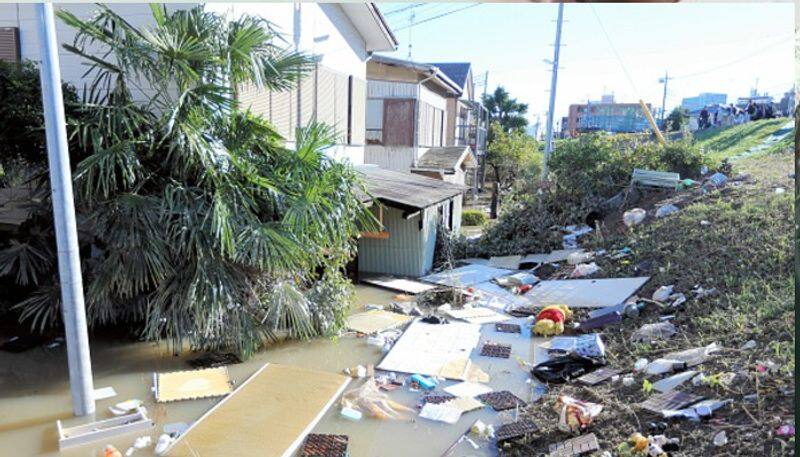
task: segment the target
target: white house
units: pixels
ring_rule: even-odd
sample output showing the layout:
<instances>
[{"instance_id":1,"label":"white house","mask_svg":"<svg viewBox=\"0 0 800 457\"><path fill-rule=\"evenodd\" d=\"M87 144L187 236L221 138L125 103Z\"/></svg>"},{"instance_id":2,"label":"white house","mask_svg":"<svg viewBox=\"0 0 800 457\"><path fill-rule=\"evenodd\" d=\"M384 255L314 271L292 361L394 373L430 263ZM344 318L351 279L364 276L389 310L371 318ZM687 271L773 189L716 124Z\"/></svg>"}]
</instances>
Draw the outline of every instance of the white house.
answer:
<instances>
[{"instance_id":1,"label":"white house","mask_svg":"<svg viewBox=\"0 0 800 457\"><path fill-rule=\"evenodd\" d=\"M455 128L455 110L450 110L448 106L461 97L463 89L436 66L376 55L367 64L367 121L365 163L378 165L383 168L397 171L418 173L463 185L466 171L475 165L474 156L466 143L454 144Z\"/></svg>"},{"instance_id":2,"label":"white house","mask_svg":"<svg viewBox=\"0 0 800 457\"><path fill-rule=\"evenodd\" d=\"M288 46L320 57L317 69L295 90L272 94L252 88L242 91L242 100L251 104L253 110L269 118L281 134L291 142L296 128L314 120L333 125L339 134L337 145L330 153L335 157L349 160L355 164L363 163L364 148L366 85L366 64L374 51L395 51L397 42L376 6L370 3L206 3L207 10L228 14L232 17L245 13L261 17L271 22L283 36ZM11 60L28 59L39 60L39 46L35 12L32 4L0 4L0 59ZM62 79L80 90L85 81L83 77L87 68L81 58L62 48L59 52ZM146 26L153 21L149 5L145 3L130 4L110 2L109 7L137 27ZM57 4L56 9L66 9L82 18L89 18L98 7L93 4ZM62 43L72 43L75 31L57 19L57 38ZM166 4L169 10L188 8L199 5L197 3Z\"/></svg>"}]
</instances>

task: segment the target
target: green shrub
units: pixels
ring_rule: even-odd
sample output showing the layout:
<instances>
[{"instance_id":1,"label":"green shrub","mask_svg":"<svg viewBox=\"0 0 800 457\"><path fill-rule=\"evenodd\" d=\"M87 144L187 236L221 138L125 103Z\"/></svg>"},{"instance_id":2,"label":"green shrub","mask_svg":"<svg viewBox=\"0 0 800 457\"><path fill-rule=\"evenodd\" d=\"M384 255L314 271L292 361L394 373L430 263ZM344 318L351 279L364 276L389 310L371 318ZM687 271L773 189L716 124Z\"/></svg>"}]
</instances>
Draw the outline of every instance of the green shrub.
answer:
<instances>
[{"instance_id":1,"label":"green shrub","mask_svg":"<svg viewBox=\"0 0 800 457\"><path fill-rule=\"evenodd\" d=\"M488 221L488 217L483 211L471 209L467 209L462 212L462 225L467 226L481 226L485 225Z\"/></svg>"}]
</instances>

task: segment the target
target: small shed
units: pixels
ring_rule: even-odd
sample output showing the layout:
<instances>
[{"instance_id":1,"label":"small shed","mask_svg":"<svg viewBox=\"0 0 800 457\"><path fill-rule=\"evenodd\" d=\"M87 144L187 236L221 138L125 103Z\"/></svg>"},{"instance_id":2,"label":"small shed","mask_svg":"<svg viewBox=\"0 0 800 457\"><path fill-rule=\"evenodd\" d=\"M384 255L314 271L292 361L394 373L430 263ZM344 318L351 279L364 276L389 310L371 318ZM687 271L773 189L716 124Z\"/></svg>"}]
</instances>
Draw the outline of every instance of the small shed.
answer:
<instances>
[{"instance_id":1,"label":"small shed","mask_svg":"<svg viewBox=\"0 0 800 457\"><path fill-rule=\"evenodd\" d=\"M376 166L357 167L369 193L381 203L372 209L383 225L379 232L364 233L358 242L358 274L387 274L403 276L418 277L428 274L432 270L438 223L456 232L460 229L463 193L467 189L463 186L420 175L383 169Z\"/></svg>"}]
</instances>

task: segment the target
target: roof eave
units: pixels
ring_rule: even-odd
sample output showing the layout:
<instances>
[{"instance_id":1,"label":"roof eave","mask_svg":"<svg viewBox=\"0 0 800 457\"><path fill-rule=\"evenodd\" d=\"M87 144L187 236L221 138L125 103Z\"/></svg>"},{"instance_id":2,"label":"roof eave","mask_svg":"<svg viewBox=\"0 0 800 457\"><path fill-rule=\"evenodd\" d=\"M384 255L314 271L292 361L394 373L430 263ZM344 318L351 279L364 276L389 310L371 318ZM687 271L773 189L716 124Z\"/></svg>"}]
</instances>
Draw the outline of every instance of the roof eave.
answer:
<instances>
[{"instance_id":1,"label":"roof eave","mask_svg":"<svg viewBox=\"0 0 800 457\"><path fill-rule=\"evenodd\" d=\"M385 19L375 4L371 3L345 3L339 4L342 10L364 40L366 51L371 52L381 51L390 52L396 50L399 43L389 27Z\"/></svg>"}]
</instances>

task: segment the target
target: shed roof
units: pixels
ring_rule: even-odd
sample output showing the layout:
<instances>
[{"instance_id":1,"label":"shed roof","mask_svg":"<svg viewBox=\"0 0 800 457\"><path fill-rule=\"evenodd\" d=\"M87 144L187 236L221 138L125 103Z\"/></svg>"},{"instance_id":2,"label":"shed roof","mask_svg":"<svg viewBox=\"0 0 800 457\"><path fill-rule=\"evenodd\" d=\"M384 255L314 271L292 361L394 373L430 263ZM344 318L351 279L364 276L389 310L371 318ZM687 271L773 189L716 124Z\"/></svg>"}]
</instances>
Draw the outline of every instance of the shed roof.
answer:
<instances>
[{"instance_id":1,"label":"shed roof","mask_svg":"<svg viewBox=\"0 0 800 457\"><path fill-rule=\"evenodd\" d=\"M455 184L414 174L388 170L375 166L356 167L363 179L369 193L377 199L419 209L424 209L463 193L466 187Z\"/></svg>"},{"instance_id":2,"label":"shed roof","mask_svg":"<svg viewBox=\"0 0 800 457\"><path fill-rule=\"evenodd\" d=\"M429 148L417 162L416 169L428 169L443 170L452 172L456 171L461 164L466 161L468 167L474 166L474 159L468 146L452 146L448 147Z\"/></svg>"},{"instance_id":3,"label":"shed roof","mask_svg":"<svg viewBox=\"0 0 800 457\"><path fill-rule=\"evenodd\" d=\"M453 81L463 89L466 89L467 79L471 66L470 62L450 62L446 63L433 63L429 64L438 68Z\"/></svg>"}]
</instances>

